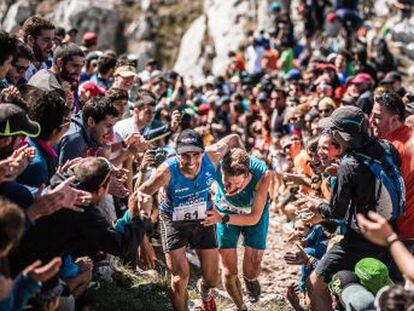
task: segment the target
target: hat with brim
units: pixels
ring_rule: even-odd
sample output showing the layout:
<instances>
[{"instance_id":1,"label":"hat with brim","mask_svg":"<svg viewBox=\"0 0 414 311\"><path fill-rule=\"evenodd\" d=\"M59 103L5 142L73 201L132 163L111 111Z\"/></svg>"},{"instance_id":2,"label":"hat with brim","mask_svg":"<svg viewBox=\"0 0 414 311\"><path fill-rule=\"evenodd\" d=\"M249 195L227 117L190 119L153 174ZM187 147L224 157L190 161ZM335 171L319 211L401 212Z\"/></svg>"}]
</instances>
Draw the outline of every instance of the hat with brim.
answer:
<instances>
[{"instance_id":1,"label":"hat with brim","mask_svg":"<svg viewBox=\"0 0 414 311\"><path fill-rule=\"evenodd\" d=\"M380 84L389 84L393 83L397 81L402 81L401 75L398 72L392 71L387 74L386 75L383 80L381 80Z\"/></svg>"},{"instance_id":2,"label":"hat with brim","mask_svg":"<svg viewBox=\"0 0 414 311\"><path fill-rule=\"evenodd\" d=\"M335 110L330 117L321 119L318 123L318 127L324 129L331 129L338 140L341 140L349 146L355 148L360 148L367 144L370 140L367 121L363 112L360 108L353 106L344 106Z\"/></svg>"},{"instance_id":3,"label":"hat with brim","mask_svg":"<svg viewBox=\"0 0 414 311\"><path fill-rule=\"evenodd\" d=\"M114 76L120 76L126 78L132 77L136 77L138 76L135 70L132 66L121 66L117 68L114 73Z\"/></svg>"},{"instance_id":4,"label":"hat with brim","mask_svg":"<svg viewBox=\"0 0 414 311\"><path fill-rule=\"evenodd\" d=\"M31 137L37 137L40 133L41 129L40 124L36 122L29 119L25 110L13 104L0 104L0 136L19 136L19 135Z\"/></svg>"},{"instance_id":5,"label":"hat with brim","mask_svg":"<svg viewBox=\"0 0 414 311\"><path fill-rule=\"evenodd\" d=\"M176 150L177 154L181 154L190 152L194 152L203 153L204 151L204 146L203 142L202 137L199 133L192 129L186 129L179 134L177 138L176 146Z\"/></svg>"}]
</instances>

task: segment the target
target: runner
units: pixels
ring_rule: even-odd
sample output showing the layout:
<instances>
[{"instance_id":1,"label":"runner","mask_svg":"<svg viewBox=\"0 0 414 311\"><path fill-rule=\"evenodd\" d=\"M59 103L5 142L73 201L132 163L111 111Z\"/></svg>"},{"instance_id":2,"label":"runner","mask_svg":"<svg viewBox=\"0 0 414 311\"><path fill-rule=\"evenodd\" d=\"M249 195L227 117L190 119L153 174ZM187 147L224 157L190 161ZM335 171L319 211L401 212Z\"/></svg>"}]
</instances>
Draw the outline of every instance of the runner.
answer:
<instances>
[{"instance_id":1,"label":"runner","mask_svg":"<svg viewBox=\"0 0 414 311\"><path fill-rule=\"evenodd\" d=\"M187 287L189 279L190 269L186 254L187 245L196 250L201 266L202 279L197 283L202 299L202 310L216 310L212 289L219 283L218 266L218 253L214 227L205 227L200 223L206 216L206 210L211 209L210 188L215 176L218 163L231 148L243 146L238 135L229 135L205 149L203 144L201 135L191 129L186 129L179 134L176 144L177 155L164 162L153 174L151 178L138 189L138 197L143 197L150 202L150 196L163 186L166 199L160 204L160 218L161 232L167 267L171 273L171 297L174 310L188 310L187 304L188 296ZM149 213L153 203L142 205L145 212Z\"/></svg>"},{"instance_id":2,"label":"runner","mask_svg":"<svg viewBox=\"0 0 414 311\"><path fill-rule=\"evenodd\" d=\"M253 302L257 302L261 294L261 288L257 279L260 273L261 262L266 244L266 240L269 222L269 198L268 193L271 177L271 172L263 162L248 154L244 149L234 148L224 158L217 172L217 191L214 199L216 210L210 210L204 222L206 226L217 224L216 232L222 267L222 277L224 285L239 310L248 310L243 301L243 296L240 282L238 278L237 255L237 247L239 236L243 234L245 251L243 261L243 275L249 300Z\"/></svg>"}]
</instances>

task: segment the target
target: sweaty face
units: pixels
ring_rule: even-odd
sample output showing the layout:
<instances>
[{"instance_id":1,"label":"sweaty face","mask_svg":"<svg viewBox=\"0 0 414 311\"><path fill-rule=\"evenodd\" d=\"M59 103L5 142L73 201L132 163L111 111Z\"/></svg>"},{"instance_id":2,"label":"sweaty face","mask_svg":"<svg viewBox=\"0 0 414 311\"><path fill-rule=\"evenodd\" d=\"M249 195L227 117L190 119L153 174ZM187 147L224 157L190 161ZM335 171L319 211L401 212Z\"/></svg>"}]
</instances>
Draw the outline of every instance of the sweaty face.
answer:
<instances>
[{"instance_id":1,"label":"sweaty face","mask_svg":"<svg viewBox=\"0 0 414 311\"><path fill-rule=\"evenodd\" d=\"M43 31L42 29L40 35L35 38L33 46L33 51L35 55L36 60L39 61L46 61L51 54L53 46L54 32L54 30L50 29L44 29Z\"/></svg>"},{"instance_id":2,"label":"sweaty face","mask_svg":"<svg viewBox=\"0 0 414 311\"><path fill-rule=\"evenodd\" d=\"M179 155L178 156L180 167L182 170L190 175L196 175L198 172L201 165L202 159L202 153L196 152L186 152Z\"/></svg>"},{"instance_id":3,"label":"sweaty face","mask_svg":"<svg viewBox=\"0 0 414 311\"><path fill-rule=\"evenodd\" d=\"M227 195L231 196L239 193L245 188L247 179L248 179L248 174L245 174L233 176L226 174L222 171L222 181Z\"/></svg>"},{"instance_id":4,"label":"sweaty face","mask_svg":"<svg viewBox=\"0 0 414 311\"><path fill-rule=\"evenodd\" d=\"M104 146L107 146L111 144L113 140L113 127L117 120L117 118L111 115L107 115L104 120L101 121L96 124L90 130L91 136L99 143Z\"/></svg>"},{"instance_id":5,"label":"sweaty face","mask_svg":"<svg viewBox=\"0 0 414 311\"><path fill-rule=\"evenodd\" d=\"M12 65L12 56L9 56L4 62L3 64L0 64L0 80L3 80L6 76L6 75L10 69Z\"/></svg>"},{"instance_id":6,"label":"sweaty face","mask_svg":"<svg viewBox=\"0 0 414 311\"><path fill-rule=\"evenodd\" d=\"M391 125L395 116L391 115L385 106L379 104L379 103L375 102L369 120L371 131L373 136L377 138L383 138L387 135L392 131Z\"/></svg>"},{"instance_id":7,"label":"sweaty face","mask_svg":"<svg viewBox=\"0 0 414 311\"><path fill-rule=\"evenodd\" d=\"M29 66L30 62L28 59L23 58L19 58L14 62L13 62L7 74L7 78L9 82L15 85L16 85L19 80L24 77L25 73L27 70Z\"/></svg>"},{"instance_id":8,"label":"sweaty face","mask_svg":"<svg viewBox=\"0 0 414 311\"><path fill-rule=\"evenodd\" d=\"M329 165L330 163L336 159L342 154L342 150L335 145L333 137L328 135L324 135L319 139L318 146L318 155L322 165L325 167Z\"/></svg>"},{"instance_id":9,"label":"sweaty face","mask_svg":"<svg viewBox=\"0 0 414 311\"><path fill-rule=\"evenodd\" d=\"M65 64L64 65L61 70L61 75L64 80L69 82L71 83L80 81L79 80L79 79L84 63L84 57L78 56L74 56Z\"/></svg>"}]
</instances>

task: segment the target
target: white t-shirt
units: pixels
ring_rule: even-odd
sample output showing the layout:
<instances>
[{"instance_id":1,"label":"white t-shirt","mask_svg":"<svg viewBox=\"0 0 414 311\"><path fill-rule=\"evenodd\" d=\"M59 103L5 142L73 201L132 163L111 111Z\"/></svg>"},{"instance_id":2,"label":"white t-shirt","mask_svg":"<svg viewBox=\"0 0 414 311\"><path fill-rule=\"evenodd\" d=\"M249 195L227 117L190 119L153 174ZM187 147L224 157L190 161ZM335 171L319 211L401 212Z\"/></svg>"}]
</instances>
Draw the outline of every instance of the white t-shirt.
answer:
<instances>
[{"instance_id":1,"label":"white t-shirt","mask_svg":"<svg viewBox=\"0 0 414 311\"><path fill-rule=\"evenodd\" d=\"M264 49L261 47L257 47L249 46L246 51L247 69L247 70L250 74L254 74L262 72L263 68L262 67L262 60L264 53Z\"/></svg>"},{"instance_id":2,"label":"white t-shirt","mask_svg":"<svg viewBox=\"0 0 414 311\"><path fill-rule=\"evenodd\" d=\"M139 130L133 117L130 117L119 121L114 125L114 129L115 139L118 142L127 138L127 136L133 133L139 133Z\"/></svg>"}]
</instances>

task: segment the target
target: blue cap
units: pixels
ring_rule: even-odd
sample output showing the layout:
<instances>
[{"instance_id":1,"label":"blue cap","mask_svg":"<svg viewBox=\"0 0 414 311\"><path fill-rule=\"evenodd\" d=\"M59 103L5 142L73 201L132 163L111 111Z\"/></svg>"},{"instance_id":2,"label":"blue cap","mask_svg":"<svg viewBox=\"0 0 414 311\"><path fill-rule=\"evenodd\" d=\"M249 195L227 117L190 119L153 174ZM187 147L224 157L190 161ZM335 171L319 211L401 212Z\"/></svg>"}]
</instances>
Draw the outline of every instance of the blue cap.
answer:
<instances>
[{"instance_id":1,"label":"blue cap","mask_svg":"<svg viewBox=\"0 0 414 311\"><path fill-rule=\"evenodd\" d=\"M301 72L297 69L294 68L294 69L289 70L283 77L284 79L288 81L293 80L297 80L301 79Z\"/></svg>"}]
</instances>

